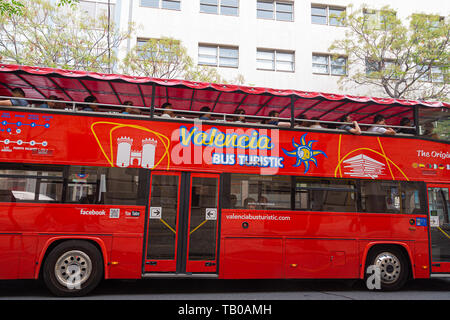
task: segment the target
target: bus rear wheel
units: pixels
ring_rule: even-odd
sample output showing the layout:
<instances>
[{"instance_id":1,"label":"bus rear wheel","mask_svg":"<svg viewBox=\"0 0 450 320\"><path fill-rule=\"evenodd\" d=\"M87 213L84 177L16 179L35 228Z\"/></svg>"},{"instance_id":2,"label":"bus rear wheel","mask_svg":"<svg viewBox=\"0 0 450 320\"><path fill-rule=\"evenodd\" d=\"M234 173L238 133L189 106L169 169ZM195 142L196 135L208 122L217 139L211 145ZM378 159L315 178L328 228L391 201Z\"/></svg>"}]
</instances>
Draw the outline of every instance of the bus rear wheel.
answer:
<instances>
[{"instance_id":1,"label":"bus rear wheel","mask_svg":"<svg viewBox=\"0 0 450 320\"><path fill-rule=\"evenodd\" d=\"M102 279L103 275L103 259L98 249L92 244L87 241L70 240L58 244L48 255L44 263L43 272L43 280L48 289L56 296L69 297L86 295L96 287Z\"/></svg>"},{"instance_id":2,"label":"bus rear wheel","mask_svg":"<svg viewBox=\"0 0 450 320\"><path fill-rule=\"evenodd\" d=\"M369 289L373 289L389 291L393 291L401 289L408 280L410 271L406 256L398 247L379 247L372 249L368 256L366 266L366 284Z\"/></svg>"}]
</instances>

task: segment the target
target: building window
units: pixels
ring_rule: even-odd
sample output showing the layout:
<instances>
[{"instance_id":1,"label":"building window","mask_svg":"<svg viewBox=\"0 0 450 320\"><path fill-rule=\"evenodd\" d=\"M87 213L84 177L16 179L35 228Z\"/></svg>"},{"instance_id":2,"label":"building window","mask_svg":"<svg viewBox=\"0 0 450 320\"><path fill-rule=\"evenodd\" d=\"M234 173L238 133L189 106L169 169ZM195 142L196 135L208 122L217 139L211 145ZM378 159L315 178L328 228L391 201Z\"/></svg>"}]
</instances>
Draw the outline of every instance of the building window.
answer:
<instances>
[{"instance_id":1,"label":"building window","mask_svg":"<svg viewBox=\"0 0 450 320\"><path fill-rule=\"evenodd\" d=\"M108 3L97 2L87 1L80 1L79 4L80 11L86 16L88 16L93 19L95 19L97 23L96 22L97 27L101 28L102 21L101 17L107 17L108 15ZM110 16L114 18L114 10L115 6L114 4L110 4Z\"/></svg>"},{"instance_id":2,"label":"building window","mask_svg":"<svg viewBox=\"0 0 450 320\"><path fill-rule=\"evenodd\" d=\"M178 40L160 39L143 39L137 38L137 55L140 59L145 60L151 60L159 62L171 63L175 63L175 60L179 59L177 52L180 47L180 43Z\"/></svg>"},{"instance_id":3,"label":"building window","mask_svg":"<svg viewBox=\"0 0 450 320\"><path fill-rule=\"evenodd\" d=\"M271 50L265 49L257 49L257 69L265 70L294 72L294 52L292 51Z\"/></svg>"},{"instance_id":4,"label":"building window","mask_svg":"<svg viewBox=\"0 0 450 320\"><path fill-rule=\"evenodd\" d=\"M208 13L226 15L238 16L239 0L200 0L200 12L204 13Z\"/></svg>"},{"instance_id":5,"label":"building window","mask_svg":"<svg viewBox=\"0 0 450 320\"><path fill-rule=\"evenodd\" d=\"M423 73L423 75L418 78L422 81L428 82L441 83L448 82L448 79L446 82L445 77L445 75L444 68L437 66L418 66L417 69L419 73Z\"/></svg>"},{"instance_id":6,"label":"building window","mask_svg":"<svg viewBox=\"0 0 450 320\"><path fill-rule=\"evenodd\" d=\"M329 25L334 26L344 26L343 20L339 19L342 15L345 15L346 9L341 7L334 7L322 5L311 5L311 22L315 24Z\"/></svg>"},{"instance_id":7,"label":"building window","mask_svg":"<svg viewBox=\"0 0 450 320\"><path fill-rule=\"evenodd\" d=\"M140 5L143 7L159 8L166 9L177 10L181 10L181 6L180 4L181 0L140 0Z\"/></svg>"},{"instance_id":8,"label":"building window","mask_svg":"<svg viewBox=\"0 0 450 320\"><path fill-rule=\"evenodd\" d=\"M257 0L257 18L262 19L269 19L283 21L293 21L293 14L294 4L290 2L270 1L263 1Z\"/></svg>"},{"instance_id":9,"label":"building window","mask_svg":"<svg viewBox=\"0 0 450 320\"><path fill-rule=\"evenodd\" d=\"M198 59L198 64L205 65L220 67L229 67L238 68L238 63L239 51L238 47L234 47L217 45L207 45L199 44Z\"/></svg>"},{"instance_id":10,"label":"building window","mask_svg":"<svg viewBox=\"0 0 450 320\"><path fill-rule=\"evenodd\" d=\"M366 25L370 28L381 30L388 30L392 28L392 20L396 18L396 12L389 10L382 10L364 9L363 13Z\"/></svg>"},{"instance_id":11,"label":"building window","mask_svg":"<svg viewBox=\"0 0 450 320\"><path fill-rule=\"evenodd\" d=\"M312 54L312 65L313 73L319 74L336 75L346 75L347 71L347 58L342 56L338 57L333 56L328 54Z\"/></svg>"}]
</instances>

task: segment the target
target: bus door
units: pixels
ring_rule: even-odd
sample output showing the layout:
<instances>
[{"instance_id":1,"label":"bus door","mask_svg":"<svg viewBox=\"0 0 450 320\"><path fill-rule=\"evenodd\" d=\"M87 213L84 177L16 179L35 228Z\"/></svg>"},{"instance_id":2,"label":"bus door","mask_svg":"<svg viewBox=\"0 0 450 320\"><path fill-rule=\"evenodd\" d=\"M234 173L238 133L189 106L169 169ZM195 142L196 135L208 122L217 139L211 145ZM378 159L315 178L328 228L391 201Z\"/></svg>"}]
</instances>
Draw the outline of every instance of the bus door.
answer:
<instances>
[{"instance_id":1,"label":"bus door","mask_svg":"<svg viewBox=\"0 0 450 320\"><path fill-rule=\"evenodd\" d=\"M450 273L450 208L449 195L450 185L428 185L429 220L430 226L431 265L431 273Z\"/></svg>"},{"instance_id":2,"label":"bus door","mask_svg":"<svg viewBox=\"0 0 450 320\"><path fill-rule=\"evenodd\" d=\"M186 273L215 273L217 269L217 250L219 187L219 174L213 174L170 172L161 172L153 171L151 177L151 185L147 229L147 236L144 272Z\"/></svg>"}]
</instances>

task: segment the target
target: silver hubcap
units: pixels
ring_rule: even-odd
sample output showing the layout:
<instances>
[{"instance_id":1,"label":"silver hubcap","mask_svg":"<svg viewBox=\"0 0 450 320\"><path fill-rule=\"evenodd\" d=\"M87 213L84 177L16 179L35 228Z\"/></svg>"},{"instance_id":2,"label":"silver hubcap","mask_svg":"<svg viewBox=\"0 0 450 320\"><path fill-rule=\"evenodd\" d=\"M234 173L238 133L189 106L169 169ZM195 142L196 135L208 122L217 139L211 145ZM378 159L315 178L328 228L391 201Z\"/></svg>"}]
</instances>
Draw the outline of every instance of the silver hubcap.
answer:
<instances>
[{"instance_id":1,"label":"silver hubcap","mask_svg":"<svg viewBox=\"0 0 450 320\"><path fill-rule=\"evenodd\" d=\"M388 284L393 283L397 281L401 273L401 265L399 259L393 254L389 252L383 252L378 255L375 259L375 264L380 270L381 281Z\"/></svg>"},{"instance_id":2,"label":"silver hubcap","mask_svg":"<svg viewBox=\"0 0 450 320\"><path fill-rule=\"evenodd\" d=\"M55 274L56 278L60 284L70 289L79 289L81 285L88 279L91 273L92 269L92 265L91 260L88 255L81 251L77 250L73 250L65 253L58 259L55 265Z\"/></svg>"}]
</instances>

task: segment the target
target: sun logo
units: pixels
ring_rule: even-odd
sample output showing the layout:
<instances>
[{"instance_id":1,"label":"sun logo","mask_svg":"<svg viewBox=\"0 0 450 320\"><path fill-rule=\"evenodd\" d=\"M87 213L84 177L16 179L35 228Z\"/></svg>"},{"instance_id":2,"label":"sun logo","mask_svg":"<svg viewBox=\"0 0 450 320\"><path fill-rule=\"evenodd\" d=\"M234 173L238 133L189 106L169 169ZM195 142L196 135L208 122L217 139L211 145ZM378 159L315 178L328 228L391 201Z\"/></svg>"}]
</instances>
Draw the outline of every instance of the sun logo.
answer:
<instances>
[{"instance_id":1,"label":"sun logo","mask_svg":"<svg viewBox=\"0 0 450 320\"><path fill-rule=\"evenodd\" d=\"M284 152L287 156L294 157L297 159L296 163L293 167L299 167L303 163L305 167L304 173L307 173L310 167L310 162L314 163L317 168L317 161L316 156L322 154L327 158L326 153L320 150L313 150L312 147L313 143L318 141L312 140L307 143L305 137L306 137L307 133L303 134L300 139L300 144L296 143L294 138L292 139L292 143L295 149L291 151L288 151L282 148Z\"/></svg>"}]
</instances>

